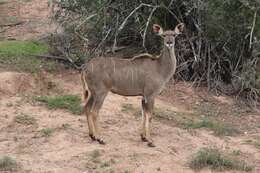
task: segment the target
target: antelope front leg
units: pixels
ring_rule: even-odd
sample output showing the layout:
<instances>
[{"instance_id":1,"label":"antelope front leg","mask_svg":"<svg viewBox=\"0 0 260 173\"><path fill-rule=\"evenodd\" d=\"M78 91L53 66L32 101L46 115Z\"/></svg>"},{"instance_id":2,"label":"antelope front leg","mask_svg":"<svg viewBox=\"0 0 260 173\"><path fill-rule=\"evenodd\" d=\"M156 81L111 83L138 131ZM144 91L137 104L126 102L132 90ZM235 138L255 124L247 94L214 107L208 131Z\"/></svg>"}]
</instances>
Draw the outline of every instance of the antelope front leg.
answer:
<instances>
[{"instance_id":1,"label":"antelope front leg","mask_svg":"<svg viewBox=\"0 0 260 173\"><path fill-rule=\"evenodd\" d=\"M141 130L140 137L141 135L141 140L144 142L148 142L148 140L146 138L146 132L145 127L146 121L145 120L146 114L145 116L146 112L144 110L143 105L142 108L142 119Z\"/></svg>"},{"instance_id":2,"label":"antelope front leg","mask_svg":"<svg viewBox=\"0 0 260 173\"><path fill-rule=\"evenodd\" d=\"M145 113L145 129L146 139L148 143L148 146L151 147L155 147L155 146L152 139L151 140L151 135L150 133L151 129L150 125L151 125L152 116L152 112L148 111Z\"/></svg>"},{"instance_id":3,"label":"antelope front leg","mask_svg":"<svg viewBox=\"0 0 260 173\"><path fill-rule=\"evenodd\" d=\"M143 99L142 102L143 115L142 122L142 126L141 139L146 142L148 142L148 146L152 147L156 147L155 146L151 138L150 129L151 129L150 126L152 118L152 114L154 103L154 98L148 98L147 100Z\"/></svg>"}]
</instances>

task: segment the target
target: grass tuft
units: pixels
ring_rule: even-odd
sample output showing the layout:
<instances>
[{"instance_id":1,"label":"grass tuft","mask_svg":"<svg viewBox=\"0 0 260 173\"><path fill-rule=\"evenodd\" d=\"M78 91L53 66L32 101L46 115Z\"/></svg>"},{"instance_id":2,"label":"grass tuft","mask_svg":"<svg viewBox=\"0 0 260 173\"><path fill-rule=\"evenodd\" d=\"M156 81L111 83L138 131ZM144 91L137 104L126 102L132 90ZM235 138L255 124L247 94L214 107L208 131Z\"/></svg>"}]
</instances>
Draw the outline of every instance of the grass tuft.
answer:
<instances>
[{"instance_id":1,"label":"grass tuft","mask_svg":"<svg viewBox=\"0 0 260 173\"><path fill-rule=\"evenodd\" d=\"M96 163L102 164L102 162L100 158L101 156L101 151L97 149L96 149L92 151L91 151L90 155L89 153L86 154L90 156L92 162L96 164L98 164ZM103 165L104 167L106 166L104 165Z\"/></svg>"},{"instance_id":2,"label":"grass tuft","mask_svg":"<svg viewBox=\"0 0 260 173\"><path fill-rule=\"evenodd\" d=\"M210 167L212 169L221 171L222 170L227 170L225 169L231 170L250 171L252 170L252 166L250 166L244 161L238 160L226 155L225 155L215 148L202 148L195 154L189 164L189 166L193 169L198 170L202 169L206 167Z\"/></svg>"},{"instance_id":3,"label":"grass tuft","mask_svg":"<svg viewBox=\"0 0 260 173\"><path fill-rule=\"evenodd\" d=\"M190 129L208 128L209 129L214 131L215 135L220 136L231 136L237 133L239 131L230 125L215 121L207 119L208 118L203 118L202 120L194 122L195 121L189 121L184 123L184 127Z\"/></svg>"},{"instance_id":4,"label":"grass tuft","mask_svg":"<svg viewBox=\"0 0 260 173\"><path fill-rule=\"evenodd\" d=\"M121 111L126 113L130 113L136 111L136 109L132 106L134 105L127 103L125 103L121 105Z\"/></svg>"},{"instance_id":5,"label":"grass tuft","mask_svg":"<svg viewBox=\"0 0 260 173\"><path fill-rule=\"evenodd\" d=\"M126 170L122 173L130 173L130 171L128 170Z\"/></svg>"},{"instance_id":6,"label":"grass tuft","mask_svg":"<svg viewBox=\"0 0 260 173\"><path fill-rule=\"evenodd\" d=\"M24 114L19 115L15 116L14 121L20 124L27 125L32 125L36 123L36 119L34 117Z\"/></svg>"},{"instance_id":7,"label":"grass tuft","mask_svg":"<svg viewBox=\"0 0 260 173\"><path fill-rule=\"evenodd\" d=\"M8 0L0 0L0 5L7 3L8 3Z\"/></svg>"},{"instance_id":8,"label":"grass tuft","mask_svg":"<svg viewBox=\"0 0 260 173\"><path fill-rule=\"evenodd\" d=\"M81 99L79 96L73 95L64 95L62 96L53 96L55 97L44 96L36 97L35 100L41 102L46 103L48 107L48 108L53 109L58 109L58 108L62 109L66 109L70 111L70 112L74 114L78 114L78 115L82 113L83 111L82 107L81 106Z\"/></svg>"},{"instance_id":9,"label":"grass tuft","mask_svg":"<svg viewBox=\"0 0 260 173\"><path fill-rule=\"evenodd\" d=\"M115 171L111 169L110 171L109 169L109 173L115 173Z\"/></svg>"},{"instance_id":10,"label":"grass tuft","mask_svg":"<svg viewBox=\"0 0 260 173\"><path fill-rule=\"evenodd\" d=\"M45 129L41 129L40 132L43 137L49 137L53 134L54 130L53 128L43 128Z\"/></svg>"},{"instance_id":11,"label":"grass tuft","mask_svg":"<svg viewBox=\"0 0 260 173\"><path fill-rule=\"evenodd\" d=\"M105 162L101 163L100 167L102 168L109 167L110 166L110 162L108 161L103 161Z\"/></svg>"},{"instance_id":12,"label":"grass tuft","mask_svg":"<svg viewBox=\"0 0 260 173\"><path fill-rule=\"evenodd\" d=\"M17 167L17 165L16 160L9 156L4 156L0 157L0 171L11 171Z\"/></svg>"},{"instance_id":13,"label":"grass tuft","mask_svg":"<svg viewBox=\"0 0 260 173\"><path fill-rule=\"evenodd\" d=\"M94 159L96 159L101 156L101 152L98 150L93 150L91 153L91 157Z\"/></svg>"},{"instance_id":14,"label":"grass tuft","mask_svg":"<svg viewBox=\"0 0 260 173\"><path fill-rule=\"evenodd\" d=\"M248 144L252 145L256 148L260 150L260 139L253 140L249 139L245 141L244 140L244 144Z\"/></svg>"},{"instance_id":15,"label":"grass tuft","mask_svg":"<svg viewBox=\"0 0 260 173\"><path fill-rule=\"evenodd\" d=\"M232 153L234 156L238 156L241 155L241 151L239 150L233 150Z\"/></svg>"},{"instance_id":16,"label":"grass tuft","mask_svg":"<svg viewBox=\"0 0 260 173\"><path fill-rule=\"evenodd\" d=\"M64 124L62 124L62 129L66 130L70 128L72 126L70 124L66 123Z\"/></svg>"},{"instance_id":17,"label":"grass tuft","mask_svg":"<svg viewBox=\"0 0 260 173\"><path fill-rule=\"evenodd\" d=\"M133 114L136 118L138 118L142 116L142 114L141 110L134 107L133 104L127 103L123 103L121 106L121 111L125 113L129 113Z\"/></svg>"},{"instance_id":18,"label":"grass tuft","mask_svg":"<svg viewBox=\"0 0 260 173\"><path fill-rule=\"evenodd\" d=\"M256 141L254 144L255 147L260 150L260 141Z\"/></svg>"}]
</instances>

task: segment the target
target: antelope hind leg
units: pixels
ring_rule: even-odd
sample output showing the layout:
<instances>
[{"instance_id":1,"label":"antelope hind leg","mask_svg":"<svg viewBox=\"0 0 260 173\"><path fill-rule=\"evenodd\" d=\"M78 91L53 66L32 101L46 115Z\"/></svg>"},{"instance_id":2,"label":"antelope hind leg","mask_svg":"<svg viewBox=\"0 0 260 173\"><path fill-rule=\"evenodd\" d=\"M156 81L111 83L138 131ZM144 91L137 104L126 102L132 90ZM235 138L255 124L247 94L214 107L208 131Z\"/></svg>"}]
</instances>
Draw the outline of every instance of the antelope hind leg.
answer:
<instances>
[{"instance_id":1,"label":"antelope hind leg","mask_svg":"<svg viewBox=\"0 0 260 173\"><path fill-rule=\"evenodd\" d=\"M86 112L87 121L89 130L89 135L92 140L96 140L95 130L93 118L93 114L92 113L88 111L89 112Z\"/></svg>"},{"instance_id":2,"label":"antelope hind leg","mask_svg":"<svg viewBox=\"0 0 260 173\"><path fill-rule=\"evenodd\" d=\"M105 142L100 136L100 131L98 123L98 115L99 117L98 112L93 112L93 119L95 131L96 133L95 132L95 137L96 141L100 142L98 143L104 145L105 143Z\"/></svg>"},{"instance_id":3,"label":"antelope hind leg","mask_svg":"<svg viewBox=\"0 0 260 173\"><path fill-rule=\"evenodd\" d=\"M105 141L101 138L99 126L98 120L99 118L99 111L101 108L103 104L104 100L107 95L107 93L109 92L105 91L101 93L100 93L95 97L93 106L93 110L92 112L94 125L95 133L95 137L97 141L101 144L105 144Z\"/></svg>"},{"instance_id":4,"label":"antelope hind leg","mask_svg":"<svg viewBox=\"0 0 260 173\"><path fill-rule=\"evenodd\" d=\"M96 140L95 137L95 129L93 120L93 116L91 112L91 110L93 103L93 97L90 97L89 100L85 101L84 106L84 111L86 115L88 126L89 131L89 135L92 140Z\"/></svg>"}]
</instances>

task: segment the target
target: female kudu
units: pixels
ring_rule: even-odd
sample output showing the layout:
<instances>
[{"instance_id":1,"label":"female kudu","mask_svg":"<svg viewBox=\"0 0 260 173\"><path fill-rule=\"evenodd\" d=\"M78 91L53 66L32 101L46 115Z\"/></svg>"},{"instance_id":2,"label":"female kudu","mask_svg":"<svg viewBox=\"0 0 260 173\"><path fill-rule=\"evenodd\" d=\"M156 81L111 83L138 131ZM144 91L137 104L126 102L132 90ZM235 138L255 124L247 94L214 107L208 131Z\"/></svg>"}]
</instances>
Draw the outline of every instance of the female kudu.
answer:
<instances>
[{"instance_id":1,"label":"female kudu","mask_svg":"<svg viewBox=\"0 0 260 173\"><path fill-rule=\"evenodd\" d=\"M154 98L160 93L167 82L168 82L175 72L176 66L176 58L174 49L175 39L184 29L184 24L182 22L176 26L174 30L170 30L164 31L159 25L155 24L153 26L153 31L164 39L164 44L160 55L156 57L149 54L143 54L136 56L131 59L123 59L112 57L105 57L93 58L86 66L82 72L81 77L83 83L84 95L84 108L87 118L89 130L89 135L93 140L97 140L101 145L106 143L101 139L98 126L98 115L105 98L109 91L124 96L142 96L142 108L143 112L141 136L141 140L148 142L148 146L154 146L150 133L150 124L152 117L152 112L154 105Z\"/></svg>"}]
</instances>

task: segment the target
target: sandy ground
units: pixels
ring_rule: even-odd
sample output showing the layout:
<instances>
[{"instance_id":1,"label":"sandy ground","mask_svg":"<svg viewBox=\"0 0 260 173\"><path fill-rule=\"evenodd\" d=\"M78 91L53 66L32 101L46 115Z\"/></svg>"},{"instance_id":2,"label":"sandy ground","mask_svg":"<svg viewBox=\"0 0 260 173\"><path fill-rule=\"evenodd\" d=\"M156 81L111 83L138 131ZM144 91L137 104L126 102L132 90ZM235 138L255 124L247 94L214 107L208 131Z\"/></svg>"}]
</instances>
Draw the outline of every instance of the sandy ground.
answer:
<instances>
[{"instance_id":1,"label":"sandy ground","mask_svg":"<svg viewBox=\"0 0 260 173\"><path fill-rule=\"evenodd\" d=\"M2 92L0 104L0 155L9 155L15 158L19 164L18 173L22 172L42 173L46 172L53 173L80 173L109 172L112 170L117 173L121 173L128 171L131 173L154 173L158 172L169 173L190 173L195 172L188 167L188 161L197 150L203 147L216 147L228 151L239 150L247 161L255 166L252 172L256 173L260 171L260 152L253 146L249 144L244 144L246 140L259 136L259 133L244 134L234 137L215 137L212 132L204 129L190 131L176 126L172 123L166 123L157 119L153 123L152 135L156 144L156 148L149 148L145 143L141 142L139 135L140 118L135 116L131 112L127 113L122 110L122 105L127 103L132 104L136 107L140 106L141 98L136 98L122 97L117 95L111 94L107 97L100 113L101 118L100 120L103 136L108 144L103 146L89 140L86 119L84 115L76 116L64 110L49 110L43 105L31 101L30 97L27 93L31 93L30 87L22 90L14 89L7 94ZM49 74L48 80L56 83L63 92L67 94L81 94L81 86L79 82L79 75L74 72L66 72L66 74ZM31 125L22 125L14 121L14 117L22 114L33 116L37 120L35 124ZM168 107L177 111L183 111L182 108L170 103L157 99L155 107L164 109ZM49 137L44 137L40 135L40 130L44 128L50 128L54 129L54 133ZM10 77L9 82L19 74L14 72L8 72ZM93 158L93 153L97 152L101 155L97 158ZM210 173L212 170L204 169L200 173ZM0 91L6 86L1 85ZM225 171L231 173L240 171ZM0 75L7 75L3 71ZM34 80L26 80L31 83ZM11 93L16 90L16 94ZM180 99L177 95L175 99Z\"/></svg>"},{"instance_id":2,"label":"sandy ground","mask_svg":"<svg viewBox=\"0 0 260 173\"><path fill-rule=\"evenodd\" d=\"M3 2L0 6L0 39L2 38L11 40L15 39L16 40L24 40L44 38L46 36L54 32L57 26L51 21L50 17L50 13L51 9L49 8L48 1L46 0L3 0ZM11 25L11 26L4 27L1 29L1 25ZM12 24L20 23L17 25L12 25Z\"/></svg>"}]
</instances>

